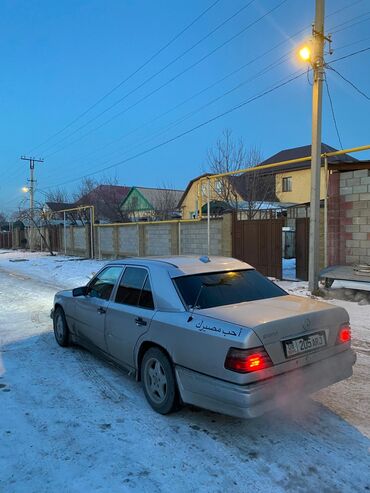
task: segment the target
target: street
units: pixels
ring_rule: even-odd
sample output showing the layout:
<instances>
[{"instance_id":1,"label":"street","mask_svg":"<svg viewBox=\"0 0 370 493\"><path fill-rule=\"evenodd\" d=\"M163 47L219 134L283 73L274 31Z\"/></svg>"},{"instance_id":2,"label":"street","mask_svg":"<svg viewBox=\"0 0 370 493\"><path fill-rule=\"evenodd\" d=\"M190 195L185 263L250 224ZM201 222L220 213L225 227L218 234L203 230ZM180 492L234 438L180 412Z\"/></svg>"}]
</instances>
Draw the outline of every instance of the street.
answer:
<instances>
[{"instance_id":1,"label":"street","mask_svg":"<svg viewBox=\"0 0 370 493\"><path fill-rule=\"evenodd\" d=\"M245 491L303 492L366 491L370 489L369 464L369 439L351 424L352 396L342 393L351 387L346 381L321 394L325 405L310 398L255 420L245 421L189 407L167 417L156 414L147 405L140 384L117 369L78 347L62 349L55 342L49 316L53 295L61 287L33 278L30 274L12 270L11 266L0 270L0 471L0 491L12 492L143 491L173 492L204 491L208 492ZM356 389L362 388L362 403L369 397L366 388L368 375L363 364L369 352L360 354L359 374L355 366ZM369 420L369 405L355 412L355 424L359 426ZM339 409L346 420L328 409Z\"/></svg>"}]
</instances>

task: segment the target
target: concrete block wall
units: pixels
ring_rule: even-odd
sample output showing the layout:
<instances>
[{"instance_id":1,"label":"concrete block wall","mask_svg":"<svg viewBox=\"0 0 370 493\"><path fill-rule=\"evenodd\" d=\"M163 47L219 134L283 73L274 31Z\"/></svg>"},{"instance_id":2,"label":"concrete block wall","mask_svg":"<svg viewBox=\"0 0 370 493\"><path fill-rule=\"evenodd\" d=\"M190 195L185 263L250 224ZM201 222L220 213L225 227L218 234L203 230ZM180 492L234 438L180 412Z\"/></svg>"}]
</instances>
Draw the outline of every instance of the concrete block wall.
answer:
<instances>
[{"instance_id":1,"label":"concrete block wall","mask_svg":"<svg viewBox=\"0 0 370 493\"><path fill-rule=\"evenodd\" d=\"M340 173L338 180L339 192L332 202L329 206L328 227L329 233L329 253L333 253L332 258L328 258L332 266L335 263L351 265L361 263L370 263L370 177L369 170L355 170L357 171Z\"/></svg>"},{"instance_id":2,"label":"concrete block wall","mask_svg":"<svg viewBox=\"0 0 370 493\"><path fill-rule=\"evenodd\" d=\"M97 240L98 238L98 252L100 256L105 257L115 257L115 250L114 246L115 240L114 236L115 226L110 227L105 227L103 228L99 227L95 229Z\"/></svg>"},{"instance_id":3,"label":"concrete block wall","mask_svg":"<svg viewBox=\"0 0 370 493\"><path fill-rule=\"evenodd\" d=\"M182 255L206 255L208 247L207 226L206 220L199 223L182 223L181 227L180 250ZM222 255L222 220L212 220L210 226L210 235L211 239L210 246L210 251L211 255Z\"/></svg>"},{"instance_id":4,"label":"concrete block wall","mask_svg":"<svg viewBox=\"0 0 370 493\"><path fill-rule=\"evenodd\" d=\"M139 226L135 224L136 225L131 225L118 228L118 256L135 256L139 255L139 239L138 230Z\"/></svg>"},{"instance_id":5,"label":"concrete block wall","mask_svg":"<svg viewBox=\"0 0 370 493\"><path fill-rule=\"evenodd\" d=\"M164 224L153 225L148 225L144 226L144 230L145 234L144 243L145 247L144 251L144 255L155 256L161 256L166 255L170 256L172 252L172 238L171 231L172 223L162 223Z\"/></svg>"},{"instance_id":6,"label":"concrete block wall","mask_svg":"<svg viewBox=\"0 0 370 493\"><path fill-rule=\"evenodd\" d=\"M90 226L68 226L64 235L64 229L60 227L59 234L61 253L66 252L67 255L74 255L84 257L90 257L90 237L89 230ZM66 250L64 243L65 236L66 238Z\"/></svg>"},{"instance_id":7,"label":"concrete block wall","mask_svg":"<svg viewBox=\"0 0 370 493\"><path fill-rule=\"evenodd\" d=\"M127 256L168 256L182 254L202 255L207 254L207 220L189 222L178 222L151 224L140 223L109 226L99 226L95 228L95 256L103 258L117 258ZM231 256L232 248L232 226L231 215L226 215L221 218L211 219L211 255L218 255Z\"/></svg>"},{"instance_id":8,"label":"concrete block wall","mask_svg":"<svg viewBox=\"0 0 370 493\"><path fill-rule=\"evenodd\" d=\"M86 232L84 227L82 228L83 227L79 228L75 228L74 233L74 245L76 250L85 251L86 251L87 243Z\"/></svg>"}]
</instances>

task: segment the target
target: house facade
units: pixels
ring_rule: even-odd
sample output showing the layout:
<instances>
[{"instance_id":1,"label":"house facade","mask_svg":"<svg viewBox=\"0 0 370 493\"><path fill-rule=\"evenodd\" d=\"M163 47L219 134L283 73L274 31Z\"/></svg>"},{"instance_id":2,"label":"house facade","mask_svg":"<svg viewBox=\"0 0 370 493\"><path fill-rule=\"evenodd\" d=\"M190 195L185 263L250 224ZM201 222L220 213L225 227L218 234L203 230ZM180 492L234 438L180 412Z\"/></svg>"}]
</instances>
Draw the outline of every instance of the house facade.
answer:
<instances>
[{"instance_id":1,"label":"house facade","mask_svg":"<svg viewBox=\"0 0 370 493\"><path fill-rule=\"evenodd\" d=\"M131 221L141 221L174 219L179 217L178 208L178 203L183 193L183 190L140 187L131 187L130 191L120 204L120 209L123 215Z\"/></svg>"},{"instance_id":2,"label":"house facade","mask_svg":"<svg viewBox=\"0 0 370 493\"><path fill-rule=\"evenodd\" d=\"M188 184L179 201L178 207L181 212L183 219L191 219L197 217L202 211L202 215L206 215L207 209L208 194L209 194L211 207L211 213L218 213L235 207L235 204L240 203L244 200L236 188L234 182L229 178L217 179L213 179L211 173L205 173L191 180ZM209 179L209 188L208 185L208 177Z\"/></svg>"},{"instance_id":3,"label":"house facade","mask_svg":"<svg viewBox=\"0 0 370 493\"><path fill-rule=\"evenodd\" d=\"M307 145L283 150L273 155L261 163L261 166L281 162L308 157L307 160L297 163L287 163L276 168L270 170L275 177L275 193L279 202L301 204L310 202L311 186L311 146ZM348 170L352 164L361 163L355 158L347 154L333 156L328 158L328 168L329 172L333 170L341 169L348 164ZM326 198L328 184L324 166L324 159L322 159L321 168L320 195L320 199ZM337 151L337 149L323 143L321 149L321 153L328 153Z\"/></svg>"}]
</instances>

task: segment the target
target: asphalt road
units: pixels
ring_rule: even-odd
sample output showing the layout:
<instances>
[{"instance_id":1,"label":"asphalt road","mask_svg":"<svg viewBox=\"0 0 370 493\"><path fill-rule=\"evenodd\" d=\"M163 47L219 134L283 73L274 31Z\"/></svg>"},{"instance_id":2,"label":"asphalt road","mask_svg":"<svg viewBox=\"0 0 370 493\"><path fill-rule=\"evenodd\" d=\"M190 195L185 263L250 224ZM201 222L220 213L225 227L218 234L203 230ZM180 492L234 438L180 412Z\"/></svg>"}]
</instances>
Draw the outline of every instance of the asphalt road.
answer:
<instances>
[{"instance_id":1,"label":"asphalt road","mask_svg":"<svg viewBox=\"0 0 370 493\"><path fill-rule=\"evenodd\" d=\"M19 274L0 271L0 491L38 493L54 491L73 492L88 491L193 492L314 492L358 492L370 490L369 440L353 426L322 404L310 398L291 404L282 410L254 420L246 421L188 407L173 415L166 417L156 414L148 407L139 384L128 376L79 348L62 349L55 343L49 316L53 296L57 288ZM350 395L336 393L332 403L327 392L328 406L335 408L339 404L350 411Z\"/></svg>"}]
</instances>

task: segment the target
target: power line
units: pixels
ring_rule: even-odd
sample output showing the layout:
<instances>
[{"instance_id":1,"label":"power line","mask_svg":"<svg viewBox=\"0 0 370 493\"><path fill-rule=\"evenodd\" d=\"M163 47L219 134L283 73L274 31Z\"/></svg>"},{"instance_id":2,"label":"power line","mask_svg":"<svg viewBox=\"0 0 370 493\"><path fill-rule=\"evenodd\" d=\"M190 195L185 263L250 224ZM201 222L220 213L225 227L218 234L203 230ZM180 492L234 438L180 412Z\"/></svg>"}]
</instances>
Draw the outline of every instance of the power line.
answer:
<instances>
[{"instance_id":1,"label":"power line","mask_svg":"<svg viewBox=\"0 0 370 493\"><path fill-rule=\"evenodd\" d=\"M226 19L188 48L174 58L160 69L150 76L148 77L142 82L113 103L83 124L81 125L57 142L49 146L53 147L64 141L91 123L126 99L163 72L168 68L175 63L216 32L256 1L257 0L250 0L232 15Z\"/></svg>"},{"instance_id":2,"label":"power line","mask_svg":"<svg viewBox=\"0 0 370 493\"><path fill-rule=\"evenodd\" d=\"M346 9L354 5L363 1L364 0L357 0L357 2L347 5L342 8L328 14L327 17L329 17L333 16ZM216 4L212 4L211 6L193 21L193 23L188 26L176 37L178 37L188 28L193 24L203 15ZM69 145L71 145L79 140L80 139L77 139L72 142L73 143L68 144L57 150L54 152L55 153L49 154L49 156L54 154L59 151L62 150ZM265 54L266 54L271 51L272 51L282 44L283 44L288 41L287 40L283 40L283 41L279 43L273 48L264 53ZM103 125L101 125L96 128L92 130L80 137L81 139L85 137L91 133L93 131L97 130L103 126ZM303 28L293 35L289 37L291 38L293 38L295 37L304 31L307 28ZM127 111L132 108L128 108L122 112L120 112L120 114L113 116L113 118L104 123L104 125L108 123L117 116ZM54 142L53 146L58 144ZM64 141L68 136L63 139ZM167 44L163 49L167 46L169 45ZM245 7L249 5L247 3L247 5ZM280 5L277 6L277 7L278 8ZM235 16L237 13L233 15ZM153 55L153 57L155 56L157 55ZM141 68L137 69L140 70L140 69ZM139 100L138 104L140 102ZM71 135L70 133L69 137ZM171 43L170 41L169 44ZM256 59L258 58L257 56ZM78 128L76 131L77 132Z\"/></svg>"},{"instance_id":3,"label":"power line","mask_svg":"<svg viewBox=\"0 0 370 493\"><path fill-rule=\"evenodd\" d=\"M351 57L356 55L361 54L365 52L370 50L370 47L368 47L351 53L343 56L339 58L337 58L331 61L331 64L337 62Z\"/></svg>"},{"instance_id":4,"label":"power line","mask_svg":"<svg viewBox=\"0 0 370 493\"><path fill-rule=\"evenodd\" d=\"M289 0L282 0L281 2L261 16L246 26L240 31L205 55L199 59L153 90L145 95L130 106L122 110L92 129L76 139L66 144L60 148L46 156L49 157L59 152L65 148L75 143L108 124L115 119L135 107L139 104L153 95L196 66L225 46L252 27ZM67 139L71 134L66 137Z\"/></svg>"},{"instance_id":5,"label":"power line","mask_svg":"<svg viewBox=\"0 0 370 493\"><path fill-rule=\"evenodd\" d=\"M168 110L156 116L147 122L114 140L102 147L106 150L106 147L113 144L117 141L125 138L178 108L182 106L206 91L235 74L256 61L261 59L286 41L285 40L250 60L237 69L235 70L189 97ZM165 131L177 125L194 114L200 111L214 102L247 83L262 76L266 72L283 63L290 56L291 50L290 50L253 76L244 81L222 95L208 103L169 124L165 126ZM162 129L160 132L156 132L154 138L165 133ZM145 138L143 144L154 139L152 138ZM96 153L96 149L86 155L86 157ZM138 143L134 143L134 148L137 147ZM105 162L109 162L108 158ZM292 36L293 37L301 31Z\"/></svg>"},{"instance_id":6,"label":"power line","mask_svg":"<svg viewBox=\"0 0 370 493\"><path fill-rule=\"evenodd\" d=\"M222 0L215 0L210 6L203 11L192 21L184 28L172 38L136 69L130 74L110 90L94 103L81 113L74 119L57 132L40 144L32 149L31 148L31 152L46 144L55 137L59 135L74 124L108 97L117 90L162 53L165 50L179 38L188 30L199 20L218 4Z\"/></svg>"},{"instance_id":7,"label":"power line","mask_svg":"<svg viewBox=\"0 0 370 493\"><path fill-rule=\"evenodd\" d=\"M339 72L335 69L328 65L328 68L334 72L346 82L353 88L361 95L364 97L366 98L364 99L370 100L370 97L364 92L360 89L352 82L345 77Z\"/></svg>"},{"instance_id":8,"label":"power line","mask_svg":"<svg viewBox=\"0 0 370 493\"><path fill-rule=\"evenodd\" d=\"M338 127L333 104L329 88L328 82L326 77L325 76L324 80L330 105L332 116L335 128L339 143L340 143L340 148L343 149L343 146Z\"/></svg>"},{"instance_id":9,"label":"power line","mask_svg":"<svg viewBox=\"0 0 370 493\"><path fill-rule=\"evenodd\" d=\"M335 48L334 50L335 52L340 51L344 49L354 45L357 44L361 43L370 39L370 36L368 36L366 37L353 42L345 44Z\"/></svg>"},{"instance_id":10,"label":"power line","mask_svg":"<svg viewBox=\"0 0 370 493\"><path fill-rule=\"evenodd\" d=\"M133 147L134 149L162 135L171 129L177 126L196 114L220 100L228 95L244 86L246 84L262 76L266 73L280 65L286 61L287 57L285 54L276 61L270 64L255 75L239 83L227 91L192 111L184 115L176 120L171 122L158 132L149 138L136 142ZM110 161L110 158L102 163L104 164Z\"/></svg>"},{"instance_id":11,"label":"power line","mask_svg":"<svg viewBox=\"0 0 370 493\"><path fill-rule=\"evenodd\" d=\"M338 24L330 29L328 30L330 31L337 28L345 25L352 22L357 20L358 19L362 19L364 15L366 15L370 13L370 11L368 11L361 14L351 18L344 21L339 24Z\"/></svg>"},{"instance_id":12,"label":"power line","mask_svg":"<svg viewBox=\"0 0 370 493\"><path fill-rule=\"evenodd\" d=\"M252 98L208 120L186 131L179 134L178 135L152 147L125 159L117 162L93 172L71 180L44 188L53 188L78 181L83 178L88 176L92 176L135 159L166 145L218 119L242 107L285 85L303 75L305 75L305 71L300 74L279 85L268 90L263 93ZM334 63L365 52L370 50L370 47L357 51L336 59L330 63Z\"/></svg>"},{"instance_id":13,"label":"power line","mask_svg":"<svg viewBox=\"0 0 370 493\"><path fill-rule=\"evenodd\" d=\"M354 2L352 0L350 3L343 7L331 13L326 16L326 19L339 13L343 11L349 9L347 8L352 8L356 5L363 2L365 0L358 0Z\"/></svg>"},{"instance_id":14,"label":"power line","mask_svg":"<svg viewBox=\"0 0 370 493\"><path fill-rule=\"evenodd\" d=\"M95 175L117 166L124 164L132 160L147 154L157 149L169 144L223 117L275 91L299 78L303 75L305 75L305 71L304 71L277 85L229 109L177 135L134 155L91 173L86 174L80 177L73 179L54 185L48 187L44 187L45 189L54 188L57 186L61 186L78 181L86 177Z\"/></svg>"},{"instance_id":15,"label":"power line","mask_svg":"<svg viewBox=\"0 0 370 493\"><path fill-rule=\"evenodd\" d=\"M335 29L335 28L344 25L342 24L346 24L351 21L349 21L345 22L334 27L335 31L332 31L332 34L337 34L335 33L341 32L347 29L359 24L367 21L370 20L370 16L368 17L360 20L356 22L354 22L345 26L340 29ZM370 13L370 11L363 14L352 19L353 20L362 17L365 15Z\"/></svg>"}]
</instances>

